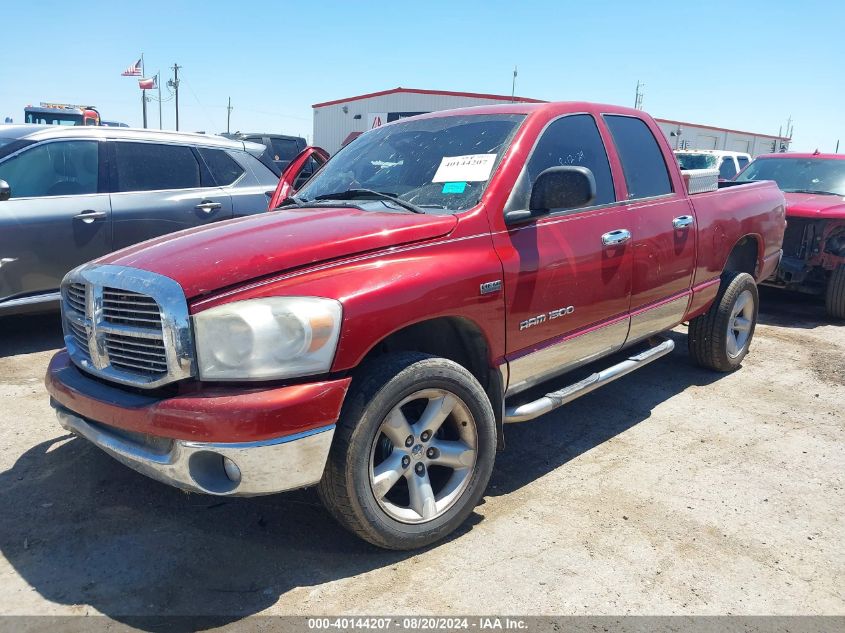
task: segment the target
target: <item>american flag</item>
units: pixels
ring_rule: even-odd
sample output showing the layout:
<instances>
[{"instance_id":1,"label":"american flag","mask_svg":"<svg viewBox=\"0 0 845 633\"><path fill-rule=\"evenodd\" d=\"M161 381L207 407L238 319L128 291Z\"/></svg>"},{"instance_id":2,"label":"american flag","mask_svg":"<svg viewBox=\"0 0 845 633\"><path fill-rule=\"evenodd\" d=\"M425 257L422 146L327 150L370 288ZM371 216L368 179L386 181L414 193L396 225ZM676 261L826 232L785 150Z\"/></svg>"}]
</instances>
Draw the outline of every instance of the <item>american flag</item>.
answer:
<instances>
[{"instance_id":1,"label":"american flag","mask_svg":"<svg viewBox=\"0 0 845 633\"><path fill-rule=\"evenodd\" d=\"M129 67L121 73L121 76L142 76L142 62L140 58L135 64Z\"/></svg>"}]
</instances>

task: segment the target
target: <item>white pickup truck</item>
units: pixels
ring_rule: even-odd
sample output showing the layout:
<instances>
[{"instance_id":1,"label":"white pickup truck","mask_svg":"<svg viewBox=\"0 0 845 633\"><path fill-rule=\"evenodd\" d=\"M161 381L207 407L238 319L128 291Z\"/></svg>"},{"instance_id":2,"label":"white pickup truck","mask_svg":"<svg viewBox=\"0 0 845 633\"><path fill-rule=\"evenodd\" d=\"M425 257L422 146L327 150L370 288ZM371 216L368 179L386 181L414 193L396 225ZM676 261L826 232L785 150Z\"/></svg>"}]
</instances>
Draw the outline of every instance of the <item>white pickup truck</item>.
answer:
<instances>
[{"instance_id":1,"label":"white pickup truck","mask_svg":"<svg viewBox=\"0 0 845 633\"><path fill-rule=\"evenodd\" d=\"M719 169L719 180L731 180L752 161L751 156L747 153L723 150L675 150L675 155L682 170Z\"/></svg>"}]
</instances>

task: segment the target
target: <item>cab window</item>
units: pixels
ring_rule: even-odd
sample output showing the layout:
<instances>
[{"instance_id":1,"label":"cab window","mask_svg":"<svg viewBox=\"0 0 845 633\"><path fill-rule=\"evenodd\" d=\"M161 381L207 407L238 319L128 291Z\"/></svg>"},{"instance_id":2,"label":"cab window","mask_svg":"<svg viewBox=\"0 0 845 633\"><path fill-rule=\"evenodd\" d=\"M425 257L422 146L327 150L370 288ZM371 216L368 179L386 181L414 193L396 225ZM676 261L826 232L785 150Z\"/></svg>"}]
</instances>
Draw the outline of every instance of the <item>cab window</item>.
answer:
<instances>
[{"instance_id":1,"label":"cab window","mask_svg":"<svg viewBox=\"0 0 845 633\"><path fill-rule=\"evenodd\" d=\"M596 184L596 197L591 205L599 205L611 203L616 200L612 176L605 147L593 117L587 113L562 117L549 124L537 143L507 205L506 210L527 209L532 185L543 171L551 167L566 166L575 166L586 167L592 171Z\"/></svg>"}]
</instances>

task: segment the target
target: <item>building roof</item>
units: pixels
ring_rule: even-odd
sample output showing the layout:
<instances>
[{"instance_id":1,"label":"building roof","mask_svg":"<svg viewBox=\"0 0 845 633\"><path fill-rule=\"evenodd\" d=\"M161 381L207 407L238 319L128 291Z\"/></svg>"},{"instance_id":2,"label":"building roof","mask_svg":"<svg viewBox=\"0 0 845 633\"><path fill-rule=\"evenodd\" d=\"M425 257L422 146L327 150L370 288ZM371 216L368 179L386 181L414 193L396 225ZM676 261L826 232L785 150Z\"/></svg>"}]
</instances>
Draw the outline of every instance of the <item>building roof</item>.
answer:
<instances>
[{"instance_id":1,"label":"building roof","mask_svg":"<svg viewBox=\"0 0 845 633\"><path fill-rule=\"evenodd\" d=\"M496 100L508 102L537 103L544 103L545 101L526 97L490 94L482 93L460 92L437 90L429 90L397 87L392 89L370 93L313 104L311 108L315 108L339 104L364 99L400 93L405 93L446 96L477 98Z\"/></svg>"},{"instance_id":2,"label":"building roof","mask_svg":"<svg viewBox=\"0 0 845 633\"><path fill-rule=\"evenodd\" d=\"M744 131L707 125L692 123L667 119L655 118L655 120L659 123L671 124L677 126L682 126L714 130L715 131L754 136L765 138L778 139L785 141L791 141L791 137L763 134L754 132Z\"/></svg>"}]
</instances>

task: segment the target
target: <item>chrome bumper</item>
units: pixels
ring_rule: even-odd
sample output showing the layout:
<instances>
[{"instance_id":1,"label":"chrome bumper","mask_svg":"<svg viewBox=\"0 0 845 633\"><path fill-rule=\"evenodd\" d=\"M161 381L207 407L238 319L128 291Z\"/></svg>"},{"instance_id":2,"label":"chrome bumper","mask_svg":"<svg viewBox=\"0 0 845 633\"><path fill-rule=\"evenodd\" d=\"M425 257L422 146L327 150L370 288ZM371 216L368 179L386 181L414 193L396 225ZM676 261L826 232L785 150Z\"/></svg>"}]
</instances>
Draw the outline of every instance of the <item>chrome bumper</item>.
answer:
<instances>
[{"instance_id":1,"label":"chrome bumper","mask_svg":"<svg viewBox=\"0 0 845 633\"><path fill-rule=\"evenodd\" d=\"M90 441L119 461L133 469L156 480L185 490L223 496L255 496L275 493L316 484L321 479L336 425L330 425L302 433L263 441L243 443L204 443L155 437L127 432L87 420L62 407L57 407L56 412L60 424L69 431Z\"/></svg>"}]
</instances>

